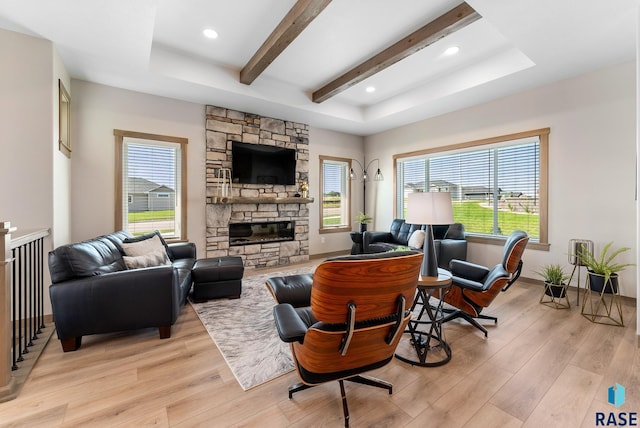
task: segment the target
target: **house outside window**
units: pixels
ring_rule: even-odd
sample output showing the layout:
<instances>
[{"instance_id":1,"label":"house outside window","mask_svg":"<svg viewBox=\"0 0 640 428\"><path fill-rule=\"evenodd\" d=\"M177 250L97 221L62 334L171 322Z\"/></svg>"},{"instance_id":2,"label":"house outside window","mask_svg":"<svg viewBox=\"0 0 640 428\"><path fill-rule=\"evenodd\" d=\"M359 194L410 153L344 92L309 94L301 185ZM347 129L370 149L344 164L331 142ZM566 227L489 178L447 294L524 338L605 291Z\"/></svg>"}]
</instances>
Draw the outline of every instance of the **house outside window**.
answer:
<instances>
[{"instance_id":1,"label":"house outside window","mask_svg":"<svg viewBox=\"0 0 640 428\"><path fill-rule=\"evenodd\" d=\"M470 236L487 237L506 237L514 230L525 230L533 242L546 243L547 237L547 180L547 150L549 129L533 131L462 144L406 155L395 155L396 169L396 211L399 217L405 218L407 194L416 191L451 192L455 222L464 223L466 231Z\"/></svg>"},{"instance_id":2,"label":"house outside window","mask_svg":"<svg viewBox=\"0 0 640 428\"><path fill-rule=\"evenodd\" d=\"M158 230L166 240L186 240L186 139L182 138L115 130L117 161L116 216L116 228L130 231L134 236Z\"/></svg>"},{"instance_id":3,"label":"house outside window","mask_svg":"<svg viewBox=\"0 0 640 428\"><path fill-rule=\"evenodd\" d=\"M351 160L342 158L324 156L320 156L320 180L321 188L320 190L322 201L320 205L320 233L343 232L351 230L350 191L350 181L347 176L351 166Z\"/></svg>"}]
</instances>

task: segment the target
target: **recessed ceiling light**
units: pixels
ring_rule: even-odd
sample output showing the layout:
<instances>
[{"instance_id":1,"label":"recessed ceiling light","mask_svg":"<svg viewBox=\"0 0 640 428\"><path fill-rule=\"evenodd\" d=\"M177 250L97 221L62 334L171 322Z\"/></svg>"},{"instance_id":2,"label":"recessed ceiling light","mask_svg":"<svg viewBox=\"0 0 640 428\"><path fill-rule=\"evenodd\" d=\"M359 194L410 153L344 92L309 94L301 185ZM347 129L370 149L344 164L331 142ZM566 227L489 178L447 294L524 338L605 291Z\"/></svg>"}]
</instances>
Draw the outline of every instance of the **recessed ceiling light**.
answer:
<instances>
[{"instance_id":1,"label":"recessed ceiling light","mask_svg":"<svg viewBox=\"0 0 640 428\"><path fill-rule=\"evenodd\" d=\"M203 30L203 34L208 38L214 39L218 37L218 33L214 30L210 28L206 28L208 29Z\"/></svg>"},{"instance_id":2,"label":"recessed ceiling light","mask_svg":"<svg viewBox=\"0 0 640 428\"><path fill-rule=\"evenodd\" d=\"M453 46L448 48L444 51L444 55L450 56L458 53L460 49L456 46Z\"/></svg>"},{"instance_id":3,"label":"recessed ceiling light","mask_svg":"<svg viewBox=\"0 0 640 428\"><path fill-rule=\"evenodd\" d=\"M366 88L366 92L371 93L375 92L376 88L372 86L370 86Z\"/></svg>"}]
</instances>

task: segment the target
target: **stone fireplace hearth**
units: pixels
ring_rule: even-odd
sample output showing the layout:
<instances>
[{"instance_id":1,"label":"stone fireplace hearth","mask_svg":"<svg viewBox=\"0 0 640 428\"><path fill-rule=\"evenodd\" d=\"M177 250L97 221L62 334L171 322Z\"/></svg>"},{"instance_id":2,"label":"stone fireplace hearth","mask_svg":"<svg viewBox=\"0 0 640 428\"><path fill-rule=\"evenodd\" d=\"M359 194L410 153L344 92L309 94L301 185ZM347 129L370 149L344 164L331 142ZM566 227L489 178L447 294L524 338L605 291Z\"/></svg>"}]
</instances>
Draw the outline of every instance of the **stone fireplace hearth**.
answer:
<instances>
[{"instance_id":1,"label":"stone fireplace hearth","mask_svg":"<svg viewBox=\"0 0 640 428\"><path fill-rule=\"evenodd\" d=\"M206 215L207 220L206 257L242 256L245 268L268 267L288 264L309 260L308 234L309 222L308 204L314 200L295 196L299 191L299 185L255 184L234 184L230 194L222 198L217 177L219 168L232 168L231 142L236 141L296 149L296 183L307 181L309 172L308 125L250 114L213 106L206 106L206 178L207 192ZM247 231L251 224L267 224L266 228L259 227L255 238L247 242L234 241L232 235L239 230ZM270 232L269 224L274 229L284 222L288 224L289 236L263 239Z\"/></svg>"}]
</instances>

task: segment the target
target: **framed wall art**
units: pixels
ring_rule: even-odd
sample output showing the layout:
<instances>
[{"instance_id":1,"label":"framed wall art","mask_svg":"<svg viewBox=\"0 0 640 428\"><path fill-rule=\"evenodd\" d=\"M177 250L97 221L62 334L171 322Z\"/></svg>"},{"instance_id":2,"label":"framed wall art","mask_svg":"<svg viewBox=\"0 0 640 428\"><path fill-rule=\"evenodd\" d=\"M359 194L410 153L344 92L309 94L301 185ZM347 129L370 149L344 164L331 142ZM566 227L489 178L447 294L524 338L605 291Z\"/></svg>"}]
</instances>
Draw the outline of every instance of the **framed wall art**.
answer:
<instances>
[{"instance_id":1,"label":"framed wall art","mask_svg":"<svg viewBox=\"0 0 640 428\"><path fill-rule=\"evenodd\" d=\"M61 79L57 82L59 83L59 150L66 156L70 158L71 156L70 124L70 105L71 101L70 96Z\"/></svg>"}]
</instances>

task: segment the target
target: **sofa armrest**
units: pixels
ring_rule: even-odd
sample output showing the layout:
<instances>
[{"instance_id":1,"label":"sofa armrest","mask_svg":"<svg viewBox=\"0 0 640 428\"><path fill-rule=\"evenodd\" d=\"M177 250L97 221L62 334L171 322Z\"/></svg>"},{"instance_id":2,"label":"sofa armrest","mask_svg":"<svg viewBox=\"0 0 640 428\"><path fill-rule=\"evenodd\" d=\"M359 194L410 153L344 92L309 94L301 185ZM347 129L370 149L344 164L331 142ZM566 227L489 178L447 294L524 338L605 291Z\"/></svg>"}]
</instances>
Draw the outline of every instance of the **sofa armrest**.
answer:
<instances>
[{"instance_id":1,"label":"sofa armrest","mask_svg":"<svg viewBox=\"0 0 640 428\"><path fill-rule=\"evenodd\" d=\"M172 325L176 320L180 310L180 292L178 282L178 271L171 266L161 266L148 268L122 271L71 280L53 284L48 288L57 332L59 339L131 329Z\"/></svg>"},{"instance_id":2,"label":"sofa armrest","mask_svg":"<svg viewBox=\"0 0 640 428\"><path fill-rule=\"evenodd\" d=\"M168 244L169 249L171 253L170 255L172 260L179 259L196 259L196 245L191 242L180 242L178 243L174 243Z\"/></svg>"},{"instance_id":3,"label":"sofa armrest","mask_svg":"<svg viewBox=\"0 0 640 428\"><path fill-rule=\"evenodd\" d=\"M395 242L395 240L390 232L376 231L364 231L363 234L363 249L364 253L368 253L369 244L379 242L384 242L391 243Z\"/></svg>"}]
</instances>

